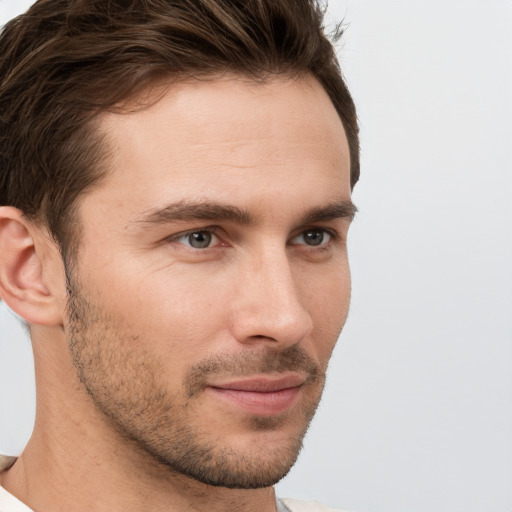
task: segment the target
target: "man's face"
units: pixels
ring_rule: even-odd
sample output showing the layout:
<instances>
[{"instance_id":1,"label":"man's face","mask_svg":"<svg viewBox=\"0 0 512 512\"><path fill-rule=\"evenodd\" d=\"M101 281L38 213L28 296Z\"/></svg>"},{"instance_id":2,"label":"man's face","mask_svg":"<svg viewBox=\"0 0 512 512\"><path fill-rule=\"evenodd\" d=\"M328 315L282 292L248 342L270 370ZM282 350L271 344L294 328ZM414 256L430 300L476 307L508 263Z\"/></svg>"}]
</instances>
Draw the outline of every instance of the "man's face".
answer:
<instances>
[{"instance_id":1,"label":"man's face","mask_svg":"<svg viewBox=\"0 0 512 512\"><path fill-rule=\"evenodd\" d=\"M321 396L327 363L347 315L350 287L346 240L351 214L348 146L342 125L326 93L314 79L273 80L261 85L233 77L176 84L154 106L129 114L105 114L100 123L111 149L108 177L80 201L79 213L83 229L80 250L70 275L70 309L65 329L79 377L94 402L120 434L158 462L207 484L246 488L270 486L286 474L295 461L305 432Z\"/></svg>"}]
</instances>

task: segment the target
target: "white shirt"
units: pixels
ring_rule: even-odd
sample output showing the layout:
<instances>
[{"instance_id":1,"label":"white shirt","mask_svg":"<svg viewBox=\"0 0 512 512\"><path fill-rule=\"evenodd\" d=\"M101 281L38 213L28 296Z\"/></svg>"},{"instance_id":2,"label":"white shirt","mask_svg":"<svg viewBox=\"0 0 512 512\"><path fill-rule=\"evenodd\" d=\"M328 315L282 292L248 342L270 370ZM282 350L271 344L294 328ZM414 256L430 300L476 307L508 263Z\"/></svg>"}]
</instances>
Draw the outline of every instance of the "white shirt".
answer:
<instances>
[{"instance_id":1,"label":"white shirt","mask_svg":"<svg viewBox=\"0 0 512 512\"><path fill-rule=\"evenodd\" d=\"M28 507L0 486L0 512L33 512Z\"/></svg>"}]
</instances>

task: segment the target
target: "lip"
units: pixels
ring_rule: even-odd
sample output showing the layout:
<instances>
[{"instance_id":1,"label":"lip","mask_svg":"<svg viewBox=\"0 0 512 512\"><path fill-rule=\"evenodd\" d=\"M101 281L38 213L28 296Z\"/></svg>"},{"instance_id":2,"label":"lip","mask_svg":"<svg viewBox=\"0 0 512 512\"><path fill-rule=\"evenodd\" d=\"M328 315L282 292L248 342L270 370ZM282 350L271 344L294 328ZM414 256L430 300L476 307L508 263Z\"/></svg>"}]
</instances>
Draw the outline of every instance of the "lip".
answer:
<instances>
[{"instance_id":1,"label":"lip","mask_svg":"<svg viewBox=\"0 0 512 512\"><path fill-rule=\"evenodd\" d=\"M294 407L299 400L306 377L296 373L277 377L261 376L240 379L219 383L211 383L206 389L219 399L232 406L251 414L265 417L281 414Z\"/></svg>"}]
</instances>

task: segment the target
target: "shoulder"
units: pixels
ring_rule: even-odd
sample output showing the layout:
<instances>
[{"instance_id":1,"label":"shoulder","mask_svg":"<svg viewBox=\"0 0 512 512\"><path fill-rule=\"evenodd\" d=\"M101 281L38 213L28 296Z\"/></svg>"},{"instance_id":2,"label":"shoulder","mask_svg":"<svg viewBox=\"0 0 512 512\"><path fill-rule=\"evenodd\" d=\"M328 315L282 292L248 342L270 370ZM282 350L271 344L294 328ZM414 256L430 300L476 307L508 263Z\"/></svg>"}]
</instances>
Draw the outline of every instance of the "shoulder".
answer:
<instances>
[{"instance_id":1,"label":"shoulder","mask_svg":"<svg viewBox=\"0 0 512 512\"><path fill-rule=\"evenodd\" d=\"M340 510L327 507L327 506L317 502L303 501L288 498L284 498L280 501L292 512L344 512Z\"/></svg>"}]
</instances>

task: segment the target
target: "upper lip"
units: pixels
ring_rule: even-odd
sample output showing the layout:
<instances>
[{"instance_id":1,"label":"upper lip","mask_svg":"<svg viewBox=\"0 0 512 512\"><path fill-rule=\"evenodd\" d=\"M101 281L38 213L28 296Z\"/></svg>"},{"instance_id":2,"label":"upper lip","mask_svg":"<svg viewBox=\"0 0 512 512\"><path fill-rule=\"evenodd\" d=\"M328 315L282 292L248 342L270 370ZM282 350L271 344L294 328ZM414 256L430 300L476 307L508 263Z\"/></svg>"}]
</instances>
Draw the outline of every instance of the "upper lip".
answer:
<instances>
[{"instance_id":1,"label":"upper lip","mask_svg":"<svg viewBox=\"0 0 512 512\"><path fill-rule=\"evenodd\" d=\"M303 385L306 380L306 376L304 375L294 373L276 377L272 376L256 376L232 380L224 382L214 383L209 383L209 387L228 390L256 392L274 392L297 387Z\"/></svg>"}]
</instances>

